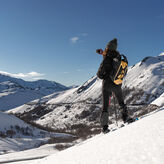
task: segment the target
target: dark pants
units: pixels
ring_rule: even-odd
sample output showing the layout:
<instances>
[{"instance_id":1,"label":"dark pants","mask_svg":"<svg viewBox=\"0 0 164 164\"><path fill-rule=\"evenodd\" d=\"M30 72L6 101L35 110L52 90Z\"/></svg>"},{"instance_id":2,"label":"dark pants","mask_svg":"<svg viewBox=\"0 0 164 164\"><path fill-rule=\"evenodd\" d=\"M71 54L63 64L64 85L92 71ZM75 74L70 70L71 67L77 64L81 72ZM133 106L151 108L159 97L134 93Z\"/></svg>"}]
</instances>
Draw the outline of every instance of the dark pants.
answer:
<instances>
[{"instance_id":1,"label":"dark pants","mask_svg":"<svg viewBox=\"0 0 164 164\"><path fill-rule=\"evenodd\" d=\"M116 98L117 98L119 104L122 109L126 108L126 104L125 106L122 93L121 85L117 85L112 82L111 79L105 79L107 80L103 80L102 89L102 97L103 101L102 112L100 120L101 126L107 126L108 124L109 111L108 109L109 103L109 99L111 95L112 97L112 92L114 93Z\"/></svg>"}]
</instances>

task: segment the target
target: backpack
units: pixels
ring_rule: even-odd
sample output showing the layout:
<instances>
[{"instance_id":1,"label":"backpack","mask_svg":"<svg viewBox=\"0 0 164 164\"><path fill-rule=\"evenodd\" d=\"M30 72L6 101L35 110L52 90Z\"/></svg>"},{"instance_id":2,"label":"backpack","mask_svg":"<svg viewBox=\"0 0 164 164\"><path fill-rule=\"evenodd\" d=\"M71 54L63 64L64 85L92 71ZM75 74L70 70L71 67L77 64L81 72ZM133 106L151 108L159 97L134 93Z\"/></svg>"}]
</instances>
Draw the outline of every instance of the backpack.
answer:
<instances>
[{"instance_id":1,"label":"backpack","mask_svg":"<svg viewBox=\"0 0 164 164\"><path fill-rule=\"evenodd\" d=\"M113 58L112 64L113 68L112 70L113 70L110 76L111 80L117 85L122 84L123 80L123 79L127 73L128 67L128 61L126 57L127 56L122 55L118 55L120 56Z\"/></svg>"}]
</instances>

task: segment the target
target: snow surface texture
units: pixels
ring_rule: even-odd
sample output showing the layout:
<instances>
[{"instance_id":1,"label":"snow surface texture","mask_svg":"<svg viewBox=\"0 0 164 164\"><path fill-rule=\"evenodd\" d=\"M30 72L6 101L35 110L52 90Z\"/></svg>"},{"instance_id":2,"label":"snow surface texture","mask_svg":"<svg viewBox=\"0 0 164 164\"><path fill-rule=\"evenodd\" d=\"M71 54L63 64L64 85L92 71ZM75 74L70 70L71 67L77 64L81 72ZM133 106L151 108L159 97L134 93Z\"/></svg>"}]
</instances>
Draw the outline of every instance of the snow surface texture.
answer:
<instances>
[{"instance_id":1,"label":"snow surface texture","mask_svg":"<svg viewBox=\"0 0 164 164\"><path fill-rule=\"evenodd\" d=\"M80 144L73 147L40 160L33 163L32 164L73 164L140 164L138 163L145 164L163 164L164 158L164 117L164 107L160 111L156 113L133 123L118 130L105 135L103 134L98 135Z\"/></svg>"},{"instance_id":2,"label":"snow surface texture","mask_svg":"<svg viewBox=\"0 0 164 164\"><path fill-rule=\"evenodd\" d=\"M45 96L53 93L56 92L68 89L68 88L58 83L50 81L44 80L40 80L32 82L28 82L21 79L14 78L0 73L0 110L2 111L11 109L19 106L31 101Z\"/></svg>"},{"instance_id":3,"label":"snow surface texture","mask_svg":"<svg viewBox=\"0 0 164 164\"><path fill-rule=\"evenodd\" d=\"M158 106L163 106L164 104L164 92L161 96L160 94L160 97L159 97L150 104L156 104Z\"/></svg>"},{"instance_id":4,"label":"snow surface texture","mask_svg":"<svg viewBox=\"0 0 164 164\"><path fill-rule=\"evenodd\" d=\"M101 80L94 76L81 86L77 88L75 88L62 92L58 94L53 94L49 96L44 97L40 100L37 100L27 104L11 110L8 112L24 114L34 110L38 106L42 105L45 111L49 111L45 115L39 116L38 114L37 120L33 120L38 124L55 128L64 128L69 125L84 123L89 125L96 117L97 120L99 113L97 112L101 110L101 94L102 80ZM135 88L133 92L129 91L126 99L124 100L127 101L131 98L130 103L134 103L138 104L143 103L149 104L151 103L161 107L164 103L162 94L164 93L164 56L161 55L156 57L148 57L143 60L132 67L130 67L126 77L124 78L123 88ZM135 94L139 90L143 91L138 95ZM135 98L139 99L135 101ZM86 118L84 114L87 114ZM92 116L95 114L95 117ZM97 105L93 104L97 103Z\"/></svg>"}]
</instances>

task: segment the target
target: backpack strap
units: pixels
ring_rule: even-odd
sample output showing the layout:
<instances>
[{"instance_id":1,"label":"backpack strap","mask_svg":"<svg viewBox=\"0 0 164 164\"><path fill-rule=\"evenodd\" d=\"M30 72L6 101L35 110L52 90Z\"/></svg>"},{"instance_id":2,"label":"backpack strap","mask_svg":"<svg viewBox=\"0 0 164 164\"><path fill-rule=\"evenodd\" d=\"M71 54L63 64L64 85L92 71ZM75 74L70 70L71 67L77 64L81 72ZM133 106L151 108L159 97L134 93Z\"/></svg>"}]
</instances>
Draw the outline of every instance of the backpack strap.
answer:
<instances>
[{"instance_id":1,"label":"backpack strap","mask_svg":"<svg viewBox=\"0 0 164 164\"><path fill-rule=\"evenodd\" d=\"M126 56L122 54L121 53L121 57L123 57L123 59L122 60L128 64L128 61Z\"/></svg>"}]
</instances>

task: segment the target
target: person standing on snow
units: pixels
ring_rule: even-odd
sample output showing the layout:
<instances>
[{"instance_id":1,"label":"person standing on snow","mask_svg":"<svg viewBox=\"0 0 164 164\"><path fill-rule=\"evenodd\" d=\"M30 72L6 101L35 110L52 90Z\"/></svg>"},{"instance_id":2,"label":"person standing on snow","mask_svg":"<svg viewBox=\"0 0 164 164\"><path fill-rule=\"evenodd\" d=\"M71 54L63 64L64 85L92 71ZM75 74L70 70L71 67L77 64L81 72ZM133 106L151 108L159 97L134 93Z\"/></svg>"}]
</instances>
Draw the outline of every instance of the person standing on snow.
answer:
<instances>
[{"instance_id":1,"label":"person standing on snow","mask_svg":"<svg viewBox=\"0 0 164 164\"><path fill-rule=\"evenodd\" d=\"M112 80L110 76L113 70L113 60L117 59L120 55L118 51L117 50L117 40L116 38L108 42L108 43L104 51L101 49L97 49L96 52L103 55L103 60L97 73L97 76L101 79L103 79L102 86L102 98L103 102L102 111L100 119L100 121L102 128L102 132L105 133L109 132L108 125L109 110L108 109L109 103L109 99L112 95L112 91L115 95L115 97L116 97L121 108L120 107L121 113L121 118L122 118L124 122L130 122L131 120L131 119L128 115L127 107L124 101L122 93L121 84L120 85L116 85Z\"/></svg>"}]
</instances>

